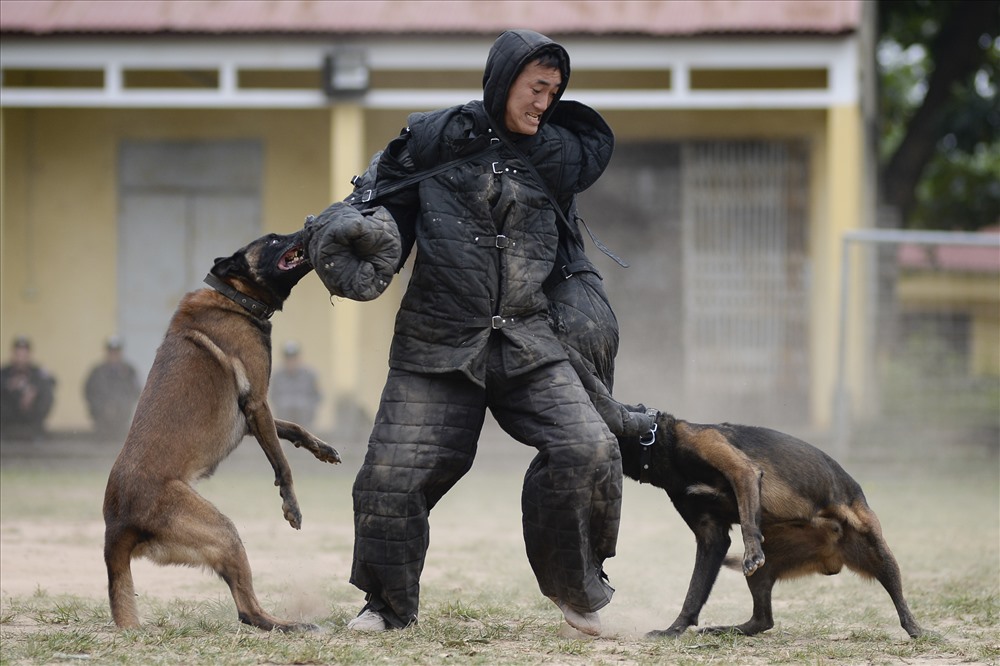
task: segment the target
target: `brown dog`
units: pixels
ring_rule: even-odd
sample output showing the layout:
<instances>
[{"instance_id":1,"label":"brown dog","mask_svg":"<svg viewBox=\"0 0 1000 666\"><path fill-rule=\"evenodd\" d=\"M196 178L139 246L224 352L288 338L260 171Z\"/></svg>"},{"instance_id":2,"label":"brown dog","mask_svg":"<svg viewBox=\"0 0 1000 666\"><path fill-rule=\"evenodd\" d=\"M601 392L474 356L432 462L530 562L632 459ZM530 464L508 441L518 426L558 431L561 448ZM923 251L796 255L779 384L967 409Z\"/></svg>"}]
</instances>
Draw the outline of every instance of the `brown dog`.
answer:
<instances>
[{"instance_id":1,"label":"brown dog","mask_svg":"<svg viewBox=\"0 0 1000 666\"><path fill-rule=\"evenodd\" d=\"M753 616L742 625L705 628L713 633L731 631L750 636L773 628L771 593L777 580L814 573L838 574L844 565L863 576L877 579L889 593L905 631L914 638L923 634L903 598L900 570L884 539L878 518L868 505L860 486L839 464L822 451L787 434L763 428L730 424L698 425L659 414L653 444L644 445L650 438L620 440L624 474L664 489L688 526L694 531L697 546L695 565L681 612L668 629L650 632L649 636L675 636L698 624L699 614L710 593L731 542L729 534L732 525L740 524L745 549L742 566L753 600Z\"/></svg>"},{"instance_id":2,"label":"brown dog","mask_svg":"<svg viewBox=\"0 0 1000 666\"><path fill-rule=\"evenodd\" d=\"M340 463L339 453L296 424L274 419L267 402L271 363L270 315L280 308L296 283L312 269L303 252L301 232L289 235L270 234L248 244L230 257L217 259L205 281L214 288L193 291L182 299L156 355L125 443L110 473L104 503L106 560L112 616L119 627L138 627L139 620L130 565L131 558L143 556L159 563L210 567L230 586L241 622L267 630L289 631L314 629L314 625L286 622L265 612L254 594L248 558L234 524L192 488L196 480L210 476L248 433L254 435L270 462L281 497L284 516L295 529L301 528L301 514L294 494L291 473L278 437L311 451L322 462Z\"/></svg>"}]
</instances>

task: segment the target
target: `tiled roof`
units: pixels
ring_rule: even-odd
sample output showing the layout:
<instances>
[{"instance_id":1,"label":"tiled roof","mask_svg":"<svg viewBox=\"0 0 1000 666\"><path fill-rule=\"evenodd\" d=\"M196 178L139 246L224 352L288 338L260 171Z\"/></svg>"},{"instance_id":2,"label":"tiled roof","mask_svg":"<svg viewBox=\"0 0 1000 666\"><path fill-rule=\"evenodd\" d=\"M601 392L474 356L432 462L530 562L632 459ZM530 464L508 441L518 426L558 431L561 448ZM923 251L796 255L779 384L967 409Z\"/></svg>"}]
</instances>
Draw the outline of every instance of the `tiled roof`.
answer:
<instances>
[{"instance_id":1,"label":"tiled roof","mask_svg":"<svg viewBox=\"0 0 1000 666\"><path fill-rule=\"evenodd\" d=\"M733 33L796 33L835 34L855 31L861 22L862 0L663 0L659 1L457 0L1 0L0 5L0 32L7 34L52 35L57 34L320 34L495 34L509 27L531 28L547 34L678 36Z\"/></svg>"},{"instance_id":2,"label":"tiled roof","mask_svg":"<svg viewBox=\"0 0 1000 666\"><path fill-rule=\"evenodd\" d=\"M959 271L996 273L1000 272L1000 247L991 247L950 245L932 246L920 246L912 244L904 244L899 247L897 258L902 267L910 269L943 269ZM990 227L979 230L982 233L1000 234L1000 227Z\"/></svg>"}]
</instances>

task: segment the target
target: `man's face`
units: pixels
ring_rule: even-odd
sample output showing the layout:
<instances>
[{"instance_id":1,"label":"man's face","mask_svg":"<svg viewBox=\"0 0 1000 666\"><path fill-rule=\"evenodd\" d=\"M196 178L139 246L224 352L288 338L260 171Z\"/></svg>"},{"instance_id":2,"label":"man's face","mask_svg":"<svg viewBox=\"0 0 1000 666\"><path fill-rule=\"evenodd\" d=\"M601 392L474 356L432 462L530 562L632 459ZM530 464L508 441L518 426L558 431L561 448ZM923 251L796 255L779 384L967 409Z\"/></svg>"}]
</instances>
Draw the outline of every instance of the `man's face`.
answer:
<instances>
[{"instance_id":1,"label":"man's face","mask_svg":"<svg viewBox=\"0 0 1000 666\"><path fill-rule=\"evenodd\" d=\"M12 358L12 364L17 367L28 367L31 363L31 352L30 348L22 346L17 346L13 349Z\"/></svg>"},{"instance_id":2,"label":"man's face","mask_svg":"<svg viewBox=\"0 0 1000 666\"><path fill-rule=\"evenodd\" d=\"M505 113L505 125L507 130L514 133L533 136L538 130L541 116L554 100L561 84L561 73L559 69L541 66L537 61L525 66L509 90Z\"/></svg>"}]
</instances>

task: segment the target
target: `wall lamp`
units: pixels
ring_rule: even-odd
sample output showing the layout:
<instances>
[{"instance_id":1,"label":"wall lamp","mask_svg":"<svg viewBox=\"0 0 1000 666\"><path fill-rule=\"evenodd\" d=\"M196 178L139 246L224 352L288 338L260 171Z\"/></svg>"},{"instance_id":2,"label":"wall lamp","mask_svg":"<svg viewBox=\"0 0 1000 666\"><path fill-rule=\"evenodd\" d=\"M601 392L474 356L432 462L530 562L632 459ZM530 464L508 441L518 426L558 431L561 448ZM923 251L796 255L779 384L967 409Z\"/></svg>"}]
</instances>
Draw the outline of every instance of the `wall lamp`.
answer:
<instances>
[{"instance_id":1,"label":"wall lamp","mask_svg":"<svg viewBox=\"0 0 1000 666\"><path fill-rule=\"evenodd\" d=\"M323 70L323 88L328 97L342 97L362 94L368 90L369 84L369 71L364 51L359 49L339 50L329 53L324 57Z\"/></svg>"}]
</instances>

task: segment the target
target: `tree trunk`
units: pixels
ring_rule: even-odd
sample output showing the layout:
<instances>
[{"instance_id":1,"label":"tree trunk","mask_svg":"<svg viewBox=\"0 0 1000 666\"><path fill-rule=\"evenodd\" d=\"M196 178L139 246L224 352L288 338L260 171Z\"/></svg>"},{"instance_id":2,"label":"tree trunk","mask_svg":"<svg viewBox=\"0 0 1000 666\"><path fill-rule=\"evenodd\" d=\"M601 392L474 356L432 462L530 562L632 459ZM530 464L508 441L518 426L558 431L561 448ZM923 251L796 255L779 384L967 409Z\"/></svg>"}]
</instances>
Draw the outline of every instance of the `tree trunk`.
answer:
<instances>
[{"instance_id":1,"label":"tree trunk","mask_svg":"<svg viewBox=\"0 0 1000 666\"><path fill-rule=\"evenodd\" d=\"M948 133L948 126L945 112L953 84L967 79L984 61L987 52L979 45L979 36L988 31L996 32L995 26L1000 18L1000 0L956 0L930 46L928 56L934 67L929 79L925 98L909 122L903 139L883 170L883 195L885 203L897 208L904 227L915 203L916 187L926 165L932 156L938 141Z\"/></svg>"}]
</instances>

